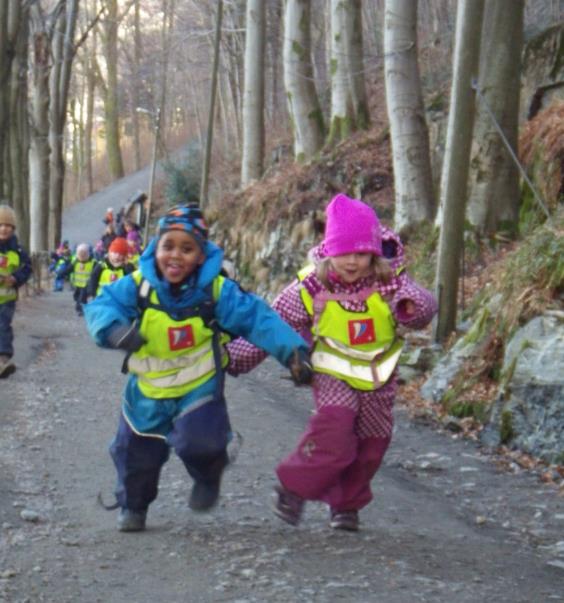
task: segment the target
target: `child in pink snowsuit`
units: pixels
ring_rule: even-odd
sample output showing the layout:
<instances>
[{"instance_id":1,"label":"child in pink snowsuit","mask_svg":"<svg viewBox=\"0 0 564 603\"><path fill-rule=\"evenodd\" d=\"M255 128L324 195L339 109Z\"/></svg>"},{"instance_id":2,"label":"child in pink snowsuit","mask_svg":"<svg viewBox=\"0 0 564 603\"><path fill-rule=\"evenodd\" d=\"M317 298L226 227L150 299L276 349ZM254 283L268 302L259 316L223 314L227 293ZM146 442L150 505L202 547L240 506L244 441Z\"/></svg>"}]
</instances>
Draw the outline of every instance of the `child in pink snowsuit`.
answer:
<instances>
[{"instance_id":1,"label":"child in pink snowsuit","mask_svg":"<svg viewBox=\"0 0 564 603\"><path fill-rule=\"evenodd\" d=\"M297 331L309 330L313 339L311 360L314 369L313 390L316 412L312 415L296 449L276 467L280 485L276 487L275 514L292 525L299 524L305 500L324 501L330 506L332 528L356 531L359 525L358 512L372 500L370 483L380 465L391 440L393 421L392 408L397 389L395 369L401 350L401 342L396 331L396 326L418 329L428 324L436 311L436 302L432 294L415 283L403 269L403 252L400 240L395 233L381 226L374 210L363 202L340 194L331 201L326 210L327 221L324 242L310 254L315 264L300 272L297 279L281 292L273 304L274 309ZM237 339L229 345L232 374L248 372L265 357L264 353L243 340Z\"/></svg>"}]
</instances>

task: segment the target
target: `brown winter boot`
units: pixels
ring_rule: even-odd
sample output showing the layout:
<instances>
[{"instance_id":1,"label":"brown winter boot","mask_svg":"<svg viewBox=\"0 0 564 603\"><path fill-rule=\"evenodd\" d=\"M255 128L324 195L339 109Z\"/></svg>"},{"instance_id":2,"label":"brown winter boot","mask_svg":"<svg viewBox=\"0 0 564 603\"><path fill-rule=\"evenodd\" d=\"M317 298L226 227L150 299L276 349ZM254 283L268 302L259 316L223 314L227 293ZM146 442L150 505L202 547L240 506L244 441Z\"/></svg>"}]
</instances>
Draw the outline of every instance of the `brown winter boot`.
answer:
<instances>
[{"instance_id":1,"label":"brown winter boot","mask_svg":"<svg viewBox=\"0 0 564 603\"><path fill-rule=\"evenodd\" d=\"M354 510L346 511L340 511L332 510L331 515L330 526L334 529L336 529L355 532L359 530L359 520L358 511Z\"/></svg>"},{"instance_id":2,"label":"brown winter boot","mask_svg":"<svg viewBox=\"0 0 564 603\"><path fill-rule=\"evenodd\" d=\"M9 356L5 355L0 355L0 378L6 378L10 376L16 369L16 367Z\"/></svg>"}]
</instances>

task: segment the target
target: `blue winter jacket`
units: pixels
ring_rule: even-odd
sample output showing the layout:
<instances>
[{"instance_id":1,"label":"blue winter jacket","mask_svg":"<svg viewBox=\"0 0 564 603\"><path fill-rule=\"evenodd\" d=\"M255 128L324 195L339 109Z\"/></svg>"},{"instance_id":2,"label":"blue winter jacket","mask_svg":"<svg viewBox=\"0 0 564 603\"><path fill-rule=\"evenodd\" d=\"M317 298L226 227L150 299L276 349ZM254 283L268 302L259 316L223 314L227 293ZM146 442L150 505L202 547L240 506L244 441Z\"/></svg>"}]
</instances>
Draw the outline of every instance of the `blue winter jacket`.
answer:
<instances>
[{"instance_id":1,"label":"blue winter jacket","mask_svg":"<svg viewBox=\"0 0 564 603\"><path fill-rule=\"evenodd\" d=\"M243 291L236 282L226 278L215 306L215 316L221 329L244 338L273 356L286 367L293 351L297 348L307 351L308 345L263 299L254 294ZM168 282L160 277L157 271L155 258L156 240L152 240L140 259L139 267L144 278L148 280L156 292L163 308L174 318L175 311L199 304L208 297L209 286L219 274L222 266L223 252L218 246L208 241L205 247L206 261L187 280L182 286L180 292L174 292ZM217 377L213 376L209 381L179 399L152 400L144 397L137 386L137 376L130 373L125 390L123 411L126 418L134 430L147 434L165 436L171 429L174 418L185 411L188 406L213 394ZM128 325L140 316L137 297L137 286L132 276L128 275L104 288L99 296L85 306L84 311L89 332L99 346L108 347L107 336L111 329L120 324Z\"/></svg>"}]
</instances>

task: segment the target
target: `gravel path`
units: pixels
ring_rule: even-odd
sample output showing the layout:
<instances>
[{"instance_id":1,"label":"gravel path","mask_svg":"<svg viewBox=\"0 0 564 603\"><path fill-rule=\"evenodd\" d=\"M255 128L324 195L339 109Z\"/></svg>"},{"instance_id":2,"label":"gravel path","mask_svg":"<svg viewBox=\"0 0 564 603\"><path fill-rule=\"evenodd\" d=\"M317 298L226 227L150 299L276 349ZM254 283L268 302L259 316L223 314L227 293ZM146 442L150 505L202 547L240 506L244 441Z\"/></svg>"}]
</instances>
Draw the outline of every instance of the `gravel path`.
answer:
<instances>
[{"instance_id":1,"label":"gravel path","mask_svg":"<svg viewBox=\"0 0 564 603\"><path fill-rule=\"evenodd\" d=\"M192 514L186 504L191 483L178 460L172 457L163 472L159 497L151 507L145 534L120 534L115 528L116 512L105 512L95 501L99 491L110 501L115 477L107 449L116 427L122 383L120 353L97 349L87 335L82 319L74 316L70 291L21 301L15 320L18 372L0 384L0 602L151 602L158 599L170 602L363 602L408 603L414 601L473 603L480 601L523 603L564 601L564 505L556 490L527 472L503 473L474 444L410 421L398 407L396 435L383 467L374 480L375 501L361 513L362 531L355 535L329 529L326 508L315 503L307 507L304 524L296 529L281 523L269 510L276 462L294 445L312 407L307 390L296 389L275 362L269 360L248 376L228 380L228 400L234 425L245 439L236 464L226 473L220 505L210 514Z\"/></svg>"}]
</instances>

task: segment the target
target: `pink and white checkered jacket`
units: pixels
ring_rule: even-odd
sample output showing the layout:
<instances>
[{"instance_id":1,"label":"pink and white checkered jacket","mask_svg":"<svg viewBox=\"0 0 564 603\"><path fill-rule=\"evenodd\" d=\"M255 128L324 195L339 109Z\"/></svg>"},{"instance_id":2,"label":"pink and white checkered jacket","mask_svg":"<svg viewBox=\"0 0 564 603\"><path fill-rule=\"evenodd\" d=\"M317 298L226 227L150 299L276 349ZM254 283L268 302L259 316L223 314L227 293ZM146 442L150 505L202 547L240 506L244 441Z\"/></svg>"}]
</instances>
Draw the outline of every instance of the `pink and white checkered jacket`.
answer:
<instances>
[{"instance_id":1,"label":"pink and white checkered jacket","mask_svg":"<svg viewBox=\"0 0 564 603\"><path fill-rule=\"evenodd\" d=\"M356 391L346 383L330 375L316 373L312 384L317 407L328 405L345 406L357 411L359 419L356 429L358 437L390 437L393 425L392 407L397 387L395 375L380 389L369 392ZM347 284L334 277L330 280L334 293L354 293L375 284L378 291L388 302L397 324L406 328L419 329L427 325L438 309L434 296L428 291L414 282L406 272L402 271L394 276L389 283L373 283L373 277L361 279L352 284ZM273 307L289 325L305 336L310 333L313 319L306 311L299 291L306 285L311 295L326 288L314 272L306 277L307 283L295 280L282 291L273 302ZM226 371L233 376L248 372L265 359L266 353L239 337L227 345L230 361ZM403 248L399 238L393 231L383 227L382 235L384 256L388 259L395 273L404 265ZM365 311L365 303L361 301L342 302L346 310ZM319 249L315 247L310 254L310 259L315 262L320 260ZM404 307L409 300L415 305L415 312L408 315Z\"/></svg>"}]
</instances>

